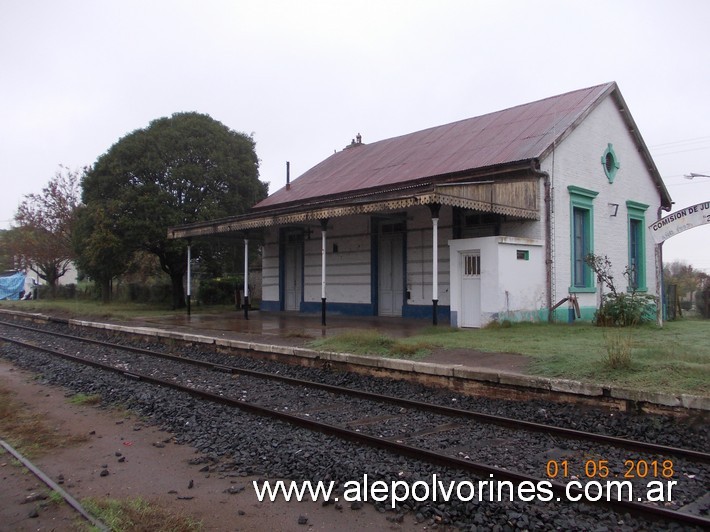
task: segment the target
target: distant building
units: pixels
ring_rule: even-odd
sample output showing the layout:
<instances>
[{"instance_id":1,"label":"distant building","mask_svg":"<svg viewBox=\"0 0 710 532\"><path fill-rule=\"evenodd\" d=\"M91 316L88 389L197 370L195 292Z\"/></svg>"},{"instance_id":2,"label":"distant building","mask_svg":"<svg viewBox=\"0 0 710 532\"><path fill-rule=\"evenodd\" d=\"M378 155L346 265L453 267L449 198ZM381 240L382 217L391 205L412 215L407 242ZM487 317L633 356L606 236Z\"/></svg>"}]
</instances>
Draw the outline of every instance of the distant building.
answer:
<instances>
[{"instance_id":1,"label":"distant building","mask_svg":"<svg viewBox=\"0 0 710 532\"><path fill-rule=\"evenodd\" d=\"M37 273L28 267L23 271L26 276L24 287L25 294L32 291L35 286L46 285L45 281L41 279ZM66 273L58 279L57 284L60 286L76 284L78 279L78 273L75 264L71 262Z\"/></svg>"},{"instance_id":2,"label":"distant building","mask_svg":"<svg viewBox=\"0 0 710 532\"><path fill-rule=\"evenodd\" d=\"M557 302L573 294L585 319L592 318L598 299L596 279L584 261L588 253L608 256L621 278L625 266L633 267L635 288L656 294L654 245L646 226L671 207L671 199L616 83L608 83L366 145L359 135L343 150L334 154L253 207L248 214L228 219L171 228L170 236L177 238L232 232L263 241L261 310L320 312L325 302L328 313L432 318L461 327L481 327L494 320L568 320L567 304L550 311Z\"/></svg>"}]
</instances>

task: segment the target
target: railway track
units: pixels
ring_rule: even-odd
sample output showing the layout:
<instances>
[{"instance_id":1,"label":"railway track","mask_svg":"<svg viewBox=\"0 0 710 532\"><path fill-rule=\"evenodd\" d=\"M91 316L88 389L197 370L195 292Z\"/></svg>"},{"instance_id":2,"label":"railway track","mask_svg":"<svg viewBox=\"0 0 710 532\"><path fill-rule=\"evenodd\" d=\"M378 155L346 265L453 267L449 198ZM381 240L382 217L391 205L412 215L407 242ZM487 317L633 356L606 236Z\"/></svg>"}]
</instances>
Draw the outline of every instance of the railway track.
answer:
<instances>
[{"instance_id":1,"label":"railway track","mask_svg":"<svg viewBox=\"0 0 710 532\"><path fill-rule=\"evenodd\" d=\"M685 449L502 417L300 379L288 376L243 369L227 364L223 355L209 360L192 358L44 330L1 321L2 327L20 331L13 335L6 332L0 340L79 363L118 373L128 378L175 389L198 398L238 408L260 416L266 416L365 445L375 447L448 468L515 483L546 481L556 497L588 498L579 480L625 479L639 488L651 478L663 481L690 475L685 472L701 470L707 476L710 454L693 449ZM645 517L703 527L710 527L710 519L681 510L635 501L600 499L616 512L629 512ZM541 440L543 452L525 452L532 440ZM56 338L64 342L61 350L51 346ZM68 342L82 344L82 349L70 348ZM515 451L519 456L511 461L519 467L509 465ZM32 335L32 342L18 338Z\"/></svg>"},{"instance_id":2,"label":"railway track","mask_svg":"<svg viewBox=\"0 0 710 532\"><path fill-rule=\"evenodd\" d=\"M29 460L13 447L0 438L0 446L24 467L53 491L59 494L62 498L81 518L85 520L98 530L102 532L108 532L109 528L103 523L86 511L81 504Z\"/></svg>"}]
</instances>

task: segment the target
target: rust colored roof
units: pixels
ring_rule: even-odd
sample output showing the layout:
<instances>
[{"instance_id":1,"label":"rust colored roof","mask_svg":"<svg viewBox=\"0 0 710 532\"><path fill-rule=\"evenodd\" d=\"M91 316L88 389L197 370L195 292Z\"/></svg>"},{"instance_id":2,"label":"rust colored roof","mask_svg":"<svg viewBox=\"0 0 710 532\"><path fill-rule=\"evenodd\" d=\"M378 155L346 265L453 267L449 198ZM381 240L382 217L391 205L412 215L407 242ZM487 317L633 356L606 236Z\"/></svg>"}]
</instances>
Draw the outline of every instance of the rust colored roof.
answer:
<instances>
[{"instance_id":1,"label":"rust colored roof","mask_svg":"<svg viewBox=\"0 0 710 532\"><path fill-rule=\"evenodd\" d=\"M613 82L563 94L496 112L368 144L356 144L332 155L291 182L290 189L282 188L254 206L254 210L277 208L318 198L333 198L357 191L384 189L418 181L540 158L555 142L565 135L605 96L617 88Z\"/></svg>"}]
</instances>

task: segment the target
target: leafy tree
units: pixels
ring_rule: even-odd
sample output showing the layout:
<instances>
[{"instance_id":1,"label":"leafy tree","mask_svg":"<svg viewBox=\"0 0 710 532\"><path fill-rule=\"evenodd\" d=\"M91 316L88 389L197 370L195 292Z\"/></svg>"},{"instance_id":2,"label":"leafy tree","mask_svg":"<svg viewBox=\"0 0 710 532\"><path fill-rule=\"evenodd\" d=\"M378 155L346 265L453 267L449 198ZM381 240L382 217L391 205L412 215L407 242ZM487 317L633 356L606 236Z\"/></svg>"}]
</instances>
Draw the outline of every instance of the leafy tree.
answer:
<instances>
[{"instance_id":1,"label":"leafy tree","mask_svg":"<svg viewBox=\"0 0 710 532\"><path fill-rule=\"evenodd\" d=\"M130 250L143 250L157 255L162 269L171 277L174 308L183 307L185 303L183 281L186 270L186 241L167 239L167 227L241 214L266 196L268 186L258 180L258 162L253 138L244 134L233 131L207 115L196 113L178 113L152 121L146 129L139 129L123 137L96 161L83 180L83 199L88 208L111 211L111 223L105 226ZM96 238L96 245L101 245L101 238ZM195 255L200 255L200 248L196 247Z\"/></svg>"},{"instance_id":2,"label":"leafy tree","mask_svg":"<svg viewBox=\"0 0 710 532\"><path fill-rule=\"evenodd\" d=\"M33 271L50 286L51 294L55 295L58 281L70 268L74 256L71 239L76 210L79 204L79 172L61 166L59 170L40 194L28 194L19 206L15 216L17 227L12 230L11 247L14 254L22 263Z\"/></svg>"},{"instance_id":3,"label":"leafy tree","mask_svg":"<svg viewBox=\"0 0 710 532\"><path fill-rule=\"evenodd\" d=\"M692 295L693 292L705 289L708 285L710 280L710 276L704 272L699 270L695 270L693 266L681 261L676 260L668 264L664 265L664 281L666 285L675 284L678 286L678 293L682 299Z\"/></svg>"},{"instance_id":4,"label":"leafy tree","mask_svg":"<svg viewBox=\"0 0 710 532\"><path fill-rule=\"evenodd\" d=\"M11 248L11 244L12 230L0 230L0 270L3 271L14 269L16 266L13 254Z\"/></svg>"},{"instance_id":5,"label":"leafy tree","mask_svg":"<svg viewBox=\"0 0 710 532\"><path fill-rule=\"evenodd\" d=\"M76 263L80 271L87 275L97 283L101 292L102 302L107 303L111 300L111 281L124 272L131 253L125 241L121 239L114 229L109 209L82 206L78 208L72 243L76 253Z\"/></svg>"}]
</instances>

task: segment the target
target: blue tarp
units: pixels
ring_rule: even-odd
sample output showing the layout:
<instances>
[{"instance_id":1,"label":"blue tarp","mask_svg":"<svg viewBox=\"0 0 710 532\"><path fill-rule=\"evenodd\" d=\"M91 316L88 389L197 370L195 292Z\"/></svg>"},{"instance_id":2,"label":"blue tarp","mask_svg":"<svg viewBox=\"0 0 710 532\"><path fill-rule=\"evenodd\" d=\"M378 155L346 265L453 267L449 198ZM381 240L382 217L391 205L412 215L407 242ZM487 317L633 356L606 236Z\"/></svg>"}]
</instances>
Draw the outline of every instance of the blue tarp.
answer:
<instances>
[{"instance_id":1,"label":"blue tarp","mask_svg":"<svg viewBox=\"0 0 710 532\"><path fill-rule=\"evenodd\" d=\"M20 292L24 290L25 279L25 274L19 272L9 276L0 277L0 300L19 300Z\"/></svg>"}]
</instances>

